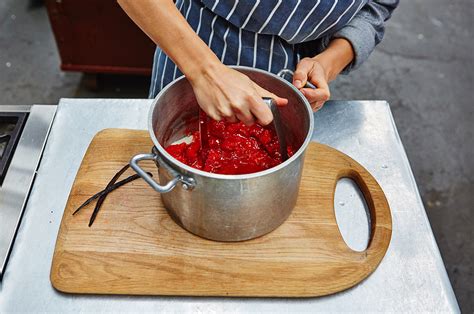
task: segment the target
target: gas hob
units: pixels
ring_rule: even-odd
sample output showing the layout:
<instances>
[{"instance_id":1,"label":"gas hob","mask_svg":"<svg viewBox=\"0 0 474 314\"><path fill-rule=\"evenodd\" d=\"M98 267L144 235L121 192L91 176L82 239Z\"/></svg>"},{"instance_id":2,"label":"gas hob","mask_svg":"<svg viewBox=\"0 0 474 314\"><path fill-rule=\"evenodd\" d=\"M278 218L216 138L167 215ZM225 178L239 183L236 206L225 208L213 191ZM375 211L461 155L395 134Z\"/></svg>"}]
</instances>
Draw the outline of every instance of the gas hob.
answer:
<instances>
[{"instance_id":1,"label":"gas hob","mask_svg":"<svg viewBox=\"0 0 474 314\"><path fill-rule=\"evenodd\" d=\"M0 280L4 275L9 254L13 245L14 241L29 194L42 154L56 110L56 106L43 105L25 106L0 106Z\"/></svg>"},{"instance_id":2,"label":"gas hob","mask_svg":"<svg viewBox=\"0 0 474 314\"><path fill-rule=\"evenodd\" d=\"M10 163L21 135L21 133L26 122L28 114L27 112L1 112L0 108L0 187L5 177Z\"/></svg>"}]
</instances>

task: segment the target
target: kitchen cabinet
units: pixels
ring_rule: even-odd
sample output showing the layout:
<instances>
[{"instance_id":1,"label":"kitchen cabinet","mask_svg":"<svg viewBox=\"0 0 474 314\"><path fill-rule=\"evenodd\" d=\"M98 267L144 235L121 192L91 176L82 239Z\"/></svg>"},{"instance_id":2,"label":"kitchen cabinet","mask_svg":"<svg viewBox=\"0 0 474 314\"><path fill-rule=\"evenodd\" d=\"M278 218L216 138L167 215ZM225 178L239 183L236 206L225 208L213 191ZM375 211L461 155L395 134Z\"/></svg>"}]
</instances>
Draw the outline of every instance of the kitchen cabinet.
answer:
<instances>
[{"instance_id":1,"label":"kitchen cabinet","mask_svg":"<svg viewBox=\"0 0 474 314\"><path fill-rule=\"evenodd\" d=\"M75 71L89 73L107 73L147 75L151 74L153 55L156 46L133 22L120 7L116 0L46 0L45 2L54 35L61 59L61 69L65 71Z\"/></svg>"}]
</instances>

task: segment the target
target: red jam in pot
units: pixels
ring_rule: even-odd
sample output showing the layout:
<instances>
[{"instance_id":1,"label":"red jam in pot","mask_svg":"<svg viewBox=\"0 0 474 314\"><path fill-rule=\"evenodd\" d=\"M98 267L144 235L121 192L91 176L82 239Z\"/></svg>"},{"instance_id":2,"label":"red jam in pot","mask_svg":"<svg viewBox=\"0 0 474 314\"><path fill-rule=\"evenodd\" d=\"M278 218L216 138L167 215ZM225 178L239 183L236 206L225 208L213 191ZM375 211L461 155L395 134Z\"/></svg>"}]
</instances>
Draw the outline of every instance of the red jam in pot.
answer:
<instances>
[{"instance_id":1,"label":"red jam in pot","mask_svg":"<svg viewBox=\"0 0 474 314\"><path fill-rule=\"evenodd\" d=\"M222 121L216 121L209 119L206 126L208 135L208 142L205 147L201 147L200 135L199 131L192 133L193 139L191 143L172 144L165 148L167 152L180 161L188 165L197 169L213 173L224 174L247 174L265 170L274 167L282 162L279 150L279 142L276 133L272 128L264 127L258 124L247 126L241 122L233 123ZM294 152L292 147L288 146L288 155L292 156Z\"/></svg>"}]
</instances>

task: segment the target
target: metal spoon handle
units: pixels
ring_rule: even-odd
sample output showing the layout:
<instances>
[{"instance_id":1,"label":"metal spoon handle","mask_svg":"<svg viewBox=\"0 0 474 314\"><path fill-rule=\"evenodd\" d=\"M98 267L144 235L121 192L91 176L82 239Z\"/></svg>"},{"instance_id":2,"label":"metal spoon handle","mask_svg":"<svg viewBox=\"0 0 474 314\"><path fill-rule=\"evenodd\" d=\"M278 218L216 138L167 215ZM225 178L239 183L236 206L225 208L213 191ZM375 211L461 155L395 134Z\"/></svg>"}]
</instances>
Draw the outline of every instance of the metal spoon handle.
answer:
<instances>
[{"instance_id":1,"label":"metal spoon handle","mask_svg":"<svg viewBox=\"0 0 474 314\"><path fill-rule=\"evenodd\" d=\"M283 162L287 160L288 158L287 145L285 135L283 130L284 130L280 114L278 107L274 99L272 98L263 98L264 102L267 104L271 111L273 116L273 122L272 122L278 138L280 145L279 150L281 155L282 161Z\"/></svg>"}]
</instances>

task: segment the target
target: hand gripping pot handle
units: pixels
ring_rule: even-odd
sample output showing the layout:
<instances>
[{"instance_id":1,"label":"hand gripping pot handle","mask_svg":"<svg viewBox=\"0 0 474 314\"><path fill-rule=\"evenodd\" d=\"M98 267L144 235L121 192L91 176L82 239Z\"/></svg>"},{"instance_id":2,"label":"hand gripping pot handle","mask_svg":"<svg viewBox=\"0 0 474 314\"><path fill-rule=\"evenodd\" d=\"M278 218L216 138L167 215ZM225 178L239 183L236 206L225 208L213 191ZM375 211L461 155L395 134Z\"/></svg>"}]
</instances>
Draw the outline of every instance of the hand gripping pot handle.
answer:
<instances>
[{"instance_id":1,"label":"hand gripping pot handle","mask_svg":"<svg viewBox=\"0 0 474 314\"><path fill-rule=\"evenodd\" d=\"M139 154L134 156L130 161L130 165L135 172L156 191L160 193L166 193L172 191L180 181L183 185L183 189L187 190L191 190L195 185L194 179L190 178L186 178L180 174L168 167L165 169L175 177L164 185L159 184L140 167L139 162L145 160L153 160L158 167L159 163L160 165L158 153L153 152L148 154Z\"/></svg>"},{"instance_id":2,"label":"hand gripping pot handle","mask_svg":"<svg viewBox=\"0 0 474 314\"><path fill-rule=\"evenodd\" d=\"M277 74L278 76L291 82L294 75L294 73L292 70L288 69L281 69ZM312 82L307 81L304 87L307 88L317 89L317 87L311 83Z\"/></svg>"}]
</instances>

